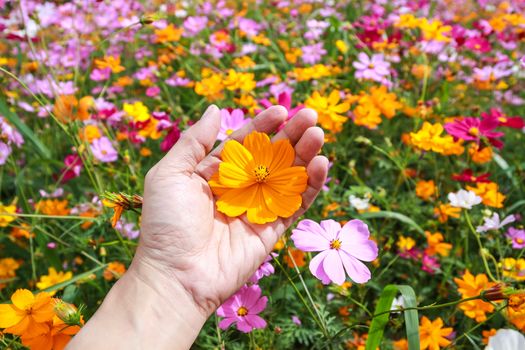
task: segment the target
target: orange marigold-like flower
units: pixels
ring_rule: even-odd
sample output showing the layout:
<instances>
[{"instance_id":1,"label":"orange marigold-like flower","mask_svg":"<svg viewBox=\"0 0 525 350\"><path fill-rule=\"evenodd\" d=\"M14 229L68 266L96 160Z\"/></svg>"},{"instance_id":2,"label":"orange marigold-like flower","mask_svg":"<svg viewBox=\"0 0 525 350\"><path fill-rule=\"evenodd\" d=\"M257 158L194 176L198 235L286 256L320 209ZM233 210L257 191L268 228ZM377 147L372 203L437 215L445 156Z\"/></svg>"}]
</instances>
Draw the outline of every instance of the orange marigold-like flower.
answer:
<instances>
[{"instance_id":1,"label":"orange marigold-like flower","mask_svg":"<svg viewBox=\"0 0 525 350\"><path fill-rule=\"evenodd\" d=\"M426 316L423 316L421 320L419 329L421 342L420 345L420 349L423 350L427 349L434 350L438 350L442 347L449 345L452 342L445 337L449 336L452 332L454 328L443 328L443 320L439 317L433 321L429 320Z\"/></svg>"},{"instance_id":2,"label":"orange marigold-like flower","mask_svg":"<svg viewBox=\"0 0 525 350\"><path fill-rule=\"evenodd\" d=\"M434 208L434 216L438 217L438 222L443 223L447 222L449 217L455 218L459 218L460 216L461 208L454 207L447 203L448 204L441 204L438 206Z\"/></svg>"},{"instance_id":3,"label":"orange marigold-like flower","mask_svg":"<svg viewBox=\"0 0 525 350\"><path fill-rule=\"evenodd\" d=\"M458 291L462 296L463 299L478 296L485 290L495 285L493 282L489 282L487 276L484 274L472 275L469 270L466 270L462 279L458 278L454 278L455 283L458 285ZM458 307L464 312L467 317L474 319L478 322L482 322L486 320L486 313L494 311L494 306L490 303L480 300L473 300L461 303Z\"/></svg>"},{"instance_id":4,"label":"orange marigold-like flower","mask_svg":"<svg viewBox=\"0 0 525 350\"><path fill-rule=\"evenodd\" d=\"M60 216L64 216L70 214L70 208L67 207L69 203L68 200L48 199L40 200L35 206L36 211L43 214L47 215Z\"/></svg>"},{"instance_id":5,"label":"orange marigold-like flower","mask_svg":"<svg viewBox=\"0 0 525 350\"><path fill-rule=\"evenodd\" d=\"M24 335L29 337L48 332L48 326L44 323L51 320L54 315L52 298L49 293L41 292L35 296L32 292L26 289L18 289L11 297L12 304L0 304L0 328L5 328L4 333L9 333L17 335Z\"/></svg>"},{"instance_id":6,"label":"orange marigold-like flower","mask_svg":"<svg viewBox=\"0 0 525 350\"><path fill-rule=\"evenodd\" d=\"M424 200L428 200L437 192L437 188L434 181L432 180L427 181L423 180L419 180L416 185L416 195L420 198Z\"/></svg>"},{"instance_id":7,"label":"orange marigold-like flower","mask_svg":"<svg viewBox=\"0 0 525 350\"><path fill-rule=\"evenodd\" d=\"M467 190L473 191L475 193L483 199L483 204L492 207L499 208L503 208L503 202L506 198L505 194L500 193L498 184L493 182L485 183L478 182L475 187L467 186Z\"/></svg>"},{"instance_id":8,"label":"orange marigold-like flower","mask_svg":"<svg viewBox=\"0 0 525 350\"><path fill-rule=\"evenodd\" d=\"M126 272L126 268L125 265L120 262L114 261L116 262L110 262L107 267L104 271L103 276L105 280L110 281L114 279L114 278L118 279L119 278Z\"/></svg>"},{"instance_id":9,"label":"orange marigold-like flower","mask_svg":"<svg viewBox=\"0 0 525 350\"><path fill-rule=\"evenodd\" d=\"M293 257L289 258L291 257L288 254L284 255L283 259L289 268L294 268L295 266L299 267L303 267L305 264L305 254L302 250L292 248L288 248L288 252ZM295 265L294 264L295 261Z\"/></svg>"},{"instance_id":10,"label":"orange marigold-like flower","mask_svg":"<svg viewBox=\"0 0 525 350\"><path fill-rule=\"evenodd\" d=\"M343 125L348 119L344 114L348 111L350 107L349 103L345 102L339 103L341 99L339 90L333 90L328 97L322 96L318 91L314 91L313 93L305 102L306 107L312 108L317 111L319 123L322 127L335 133L340 131Z\"/></svg>"},{"instance_id":11,"label":"orange marigold-like flower","mask_svg":"<svg viewBox=\"0 0 525 350\"><path fill-rule=\"evenodd\" d=\"M433 234L429 231L425 231L428 246L425 251L426 254L432 256L438 254L442 256L448 256L450 251L452 247L452 244L443 242L444 239L441 233L437 232Z\"/></svg>"},{"instance_id":12,"label":"orange marigold-like flower","mask_svg":"<svg viewBox=\"0 0 525 350\"><path fill-rule=\"evenodd\" d=\"M69 325L56 316L54 316L51 322L41 324L46 327L47 331L41 334L22 335L22 344L31 349L36 350L46 350L50 349L55 350L63 350L74 335L80 331L80 326L76 325Z\"/></svg>"},{"instance_id":13,"label":"orange marigold-like flower","mask_svg":"<svg viewBox=\"0 0 525 350\"><path fill-rule=\"evenodd\" d=\"M248 222L262 224L275 221L279 217L287 218L294 214L300 207L302 203L302 193L306 190L308 177L305 168L301 166L293 166L295 155L294 149L288 140L282 140L272 143L266 134L253 131L250 135L246 136L242 144L234 140L227 141L221 154L222 162L219 166L218 172L210 179L209 184L214 194L218 197L216 203L218 211L232 217L237 217L247 212Z\"/></svg>"},{"instance_id":14,"label":"orange marigold-like flower","mask_svg":"<svg viewBox=\"0 0 525 350\"><path fill-rule=\"evenodd\" d=\"M471 158L475 163L482 164L486 163L491 161L493 156L493 151L491 147L490 146L486 146L482 148L477 144L476 143L472 143L469 148L468 152Z\"/></svg>"}]
</instances>

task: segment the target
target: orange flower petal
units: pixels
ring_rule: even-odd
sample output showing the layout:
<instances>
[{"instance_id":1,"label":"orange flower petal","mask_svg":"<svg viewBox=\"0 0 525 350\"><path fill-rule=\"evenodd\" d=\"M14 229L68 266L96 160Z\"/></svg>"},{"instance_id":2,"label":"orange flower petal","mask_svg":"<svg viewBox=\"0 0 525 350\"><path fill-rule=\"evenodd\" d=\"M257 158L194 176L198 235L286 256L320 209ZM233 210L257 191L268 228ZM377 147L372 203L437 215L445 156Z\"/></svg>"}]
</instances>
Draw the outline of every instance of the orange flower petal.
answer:
<instances>
[{"instance_id":1,"label":"orange flower petal","mask_svg":"<svg viewBox=\"0 0 525 350\"><path fill-rule=\"evenodd\" d=\"M26 313L21 313L19 312L9 304L0 304L0 328L6 328L11 327L15 325L21 321L24 317Z\"/></svg>"},{"instance_id":2,"label":"orange flower petal","mask_svg":"<svg viewBox=\"0 0 525 350\"><path fill-rule=\"evenodd\" d=\"M286 196L281 194L276 191L270 186L263 186L262 188L266 205L272 212L278 216L286 218L292 216L300 207L302 202L302 198L300 194L290 196Z\"/></svg>"},{"instance_id":3,"label":"orange flower petal","mask_svg":"<svg viewBox=\"0 0 525 350\"><path fill-rule=\"evenodd\" d=\"M219 166L219 179L221 184L228 187L235 188L244 188L254 184L255 183L253 175L247 173L245 169L239 167L232 163L222 162Z\"/></svg>"},{"instance_id":4,"label":"orange flower petal","mask_svg":"<svg viewBox=\"0 0 525 350\"><path fill-rule=\"evenodd\" d=\"M291 167L295 159L295 153L293 148L288 140L280 140L272 144L273 158L271 163L269 166L270 171L273 172L277 171L281 169Z\"/></svg>"},{"instance_id":5,"label":"orange flower petal","mask_svg":"<svg viewBox=\"0 0 525 350\"><path fill-rule=\"evenodd\" d=\"M249 222L259 224L263 224L277 220L278 216L269 209L266 204L262 190L261 186L258 186L258 190L255 198L252 207L247 210L247 218Z\"/></svg>"},{"instance_id":6,"label":"orange flower petal","mask_svg":"<svg viewBox=\"0 0 525 350\"><path fill-rule=\"evenodd\" d=\"M230 189L223 194L217 201L217 210L231 217L241 216L252 204L256 196L259 185L254 185L246 188L236 189Z\"/></svg>"},{"instance_id":7,"label":"orange flower petal","mask_svg":"<svg viewBox=\"0 0 525 350\"><path fill-rule=\"evenodd\" d=\"M229 187L225 186L224 185L220 183L219 177L219 173L217 171L210 179L208 182L209 185L212 190L213 194L216 196L220 196L224 194L225 192L229 190Z\"/></svg>"},{"instance_id":8,"label":"orange flower petal","mask_svg":"<svg viewBox=\"0 0 525 350\"><path fill-rule=\"evenodd\" d=\"M252 155L256 166L261 165L270 166L272 159L272 152L269 151L272 147L271 142L269 136L264 133L257 132L253 132L244 138L243 145Z\"/></svg>"},{"instance_id":9,"label":"orange flower petal","mask_svg":"<svg viewBox=\"0 0 525 350\"><path fill-rule=\"evenodd\" d=\"M266 184L270 186L274 189L281 194L286 195L294 195L303 193L306 190L308 177L305 168L297 166L293 167L287 168L271 173L266 182Z\"/></svg>"},{"instance_id":10,"label":"orange flower petal","mask_svg":"<svg viewBox=\"0 0 525 350\"><path fill-rule=\"evenodd\" d=\"M234 140L230 140L225 144L224 148L221 153L221 157L224 163L225 162L231 163L242 169L246 169L249 164L253 162L253 156L243 145L238 142Z\"/></svg>"},{"instance_id":11,"label":"orange flower petal","mask_svg":"<svg viewBox=\"0 0 525 350\"><path fill-rule=\"evenodd\" d=\"M25 333L28 329L31 323L31 317L29 316L24 315L24 317L16 324L12 326L5 329L3 333L9 333L17 335L21 335Z\"/></svg>"},{"instance_id":12,"label":"orange flower petal","mask_svg":"<svg viewBox=\"0 0 525 350\"><path fill-rule=\"evenodd\" d=\"M15 291L11 297L11 299L13 303L18 309L22 310L26 310L30 308L33 304L35 299L34 295L29 290L25 289L19 289Z\"/></svg>"}]
</instances>

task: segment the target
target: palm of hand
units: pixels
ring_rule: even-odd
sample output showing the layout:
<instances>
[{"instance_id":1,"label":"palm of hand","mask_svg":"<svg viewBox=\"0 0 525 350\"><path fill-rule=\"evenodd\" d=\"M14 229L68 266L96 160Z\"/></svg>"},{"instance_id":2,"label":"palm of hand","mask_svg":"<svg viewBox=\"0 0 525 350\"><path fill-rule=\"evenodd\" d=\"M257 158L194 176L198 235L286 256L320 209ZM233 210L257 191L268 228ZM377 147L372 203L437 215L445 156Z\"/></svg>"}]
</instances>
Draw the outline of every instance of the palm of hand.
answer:
<instances>
[{"instance_id":1,"label":"palm of hand","mask_svg":"<svg viewBox=\"0 0 525 350\"><path fill-rule=\"evenodd\" d=\"M211 106L200 121L191 128L172 149L147 175L145 188L141 239L137 254L139 260L154 267L168 278L177 280L194 299L197 305L209 314L246 282L268 255L280 236L293 221L304 212L316 196L325 180L327 168L327 158L316 156L323 142L323 134L319 128L314 127L316 120L315 113L310 110L303 110L281 131L274 138L289 138L296 150L296 164L306 166L309 176L309 186L303 197L303 206L294 216L263 225L249 223L245 217L230 218L216 211L212 193L207 182L218 168L221 145L206 156L207 150L212 147L220 125L220 118L217 107ZM280 107L273 107L258 115L254 120L242 129L231 135L232 139L242 140L252 130L271 132L286 118L286 110Z\"/></svg>"}]
</instances>

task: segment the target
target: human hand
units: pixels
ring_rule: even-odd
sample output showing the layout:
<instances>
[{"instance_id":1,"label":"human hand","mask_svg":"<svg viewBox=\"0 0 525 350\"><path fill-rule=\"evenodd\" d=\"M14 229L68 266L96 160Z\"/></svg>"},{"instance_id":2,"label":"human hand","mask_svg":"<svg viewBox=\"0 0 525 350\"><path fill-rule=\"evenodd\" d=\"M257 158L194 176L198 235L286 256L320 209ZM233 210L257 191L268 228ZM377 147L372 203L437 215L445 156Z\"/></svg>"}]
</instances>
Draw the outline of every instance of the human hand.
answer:
<instances>
[{"instance_id":1,"label":"human hand","mask_svg":"<svg viewBox=\"0 0 525 350\"><path fill-rule=\"evenodd\" d=\"M190 339L190 346L202 325L221 303L240 288L255 271L272 250L274 245L287 228L311 205L325 181L328 167L328 160L323 156L316 156L323 143L324 135L322 129L315 127L317 119L315 111L303 108L271 141L287 138L295 148L296 156L295 165L305 166L308 174L308 187L302 196L302 206L292 217L262 225L249 223L245 216L234 218L228 217L216 210L213 195L208 184L210 177L217 171L220 160L220 152L226 140L211 152L220 128L220 113L218 107L211 105L198 122L186 131L165 157L150 170L146 176L139 247L128 272L119 282L121 286L116 300L126 300L132 309L145 302L129 296L129 290L136 290L139 299L149 295L151 299L165 302L152 314L171 313L174 320L182 320L185 324L183 335ZM287 110L280 106L273 106L262 112L243 128L233 133L230 138L241 142L253 130L268 133L275 131L287 117ZM170 320L162 315L162 319L148 321L160 324ZM173 329L178 322L168 321Z\"/></svg>"}]
</instances>

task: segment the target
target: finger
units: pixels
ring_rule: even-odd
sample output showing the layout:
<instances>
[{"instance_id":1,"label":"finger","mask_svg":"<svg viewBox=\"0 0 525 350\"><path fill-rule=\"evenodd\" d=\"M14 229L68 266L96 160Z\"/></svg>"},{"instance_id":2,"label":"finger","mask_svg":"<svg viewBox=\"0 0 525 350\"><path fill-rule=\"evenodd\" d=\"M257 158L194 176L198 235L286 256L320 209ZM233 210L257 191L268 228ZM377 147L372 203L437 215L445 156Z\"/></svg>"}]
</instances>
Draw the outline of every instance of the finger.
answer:
<instances>
[{"instance_id":1,"label":"finger","mask_svg":"<svg viewBox=\"0 0 525 350\"><path fill-rule=\"evenodd\" d=\"M240 129L234 132L218 146L197 166L196 171L198 174L207 180L209 180L216 171L220 160L219 156L225 143L230 140L235 140L241 142L249 134L253 131L268 133L275 131L283 122L287 116L287 110L282 106L272 106L260 113L251 121Z\"/></svg>"},{"instance_id":2,"label":"finger","mask_svg":"<svg viewBox=\"0 0 525 350\"><path fill-rule=\"evenodd\" d=\"M294 165L304 166L310 162L319 152L324 142L324 133L322 129L318 127L309 127L304 133L299 140L295 146L295 151L296 155Z\"/></svg>"},{"instance_id":3,"label":"finger","mask_svg":"<svg viewBox=\"0 0 525 350\"><path fill-rule=\"evenodd\" d=\"M302 215L312 204L324 185L326 180L328 171L329 163L328 159L324 156L315 156L310 162L307 167L308 179L308 186L306 190L302 196L302 203L301 207L293 216L292 222Z\"/></svg>"},{"instance_id":4,"label":"finger","mask_svg":"<svg viewBox=\"0 0 525 350\"><path fill-rule=\"evenodd\" d=\"M217 137L220 127L220 109L216 106L211 104L207 109L200 120L183 133L179 140L161 160L158 164L158 170L163 169L167 169L170 173L177 172L190 174L194 172L195 168L212 148Z\"/></svg>"},{"instance_id":5,"label":"finger","mask_svg":"<svg viewBox=\"0 0 525 350\"><path fill-rule=\"evenodd\" d=\"M299 111L285 126L282 130L281 130L272 138L272 142L274 142L283 139L289 139L292 146L296 144L301 138L304 132L309 128L316 125L317 121L317 113L314 109L304 108Z\"/></svg>"}]
</instances>

